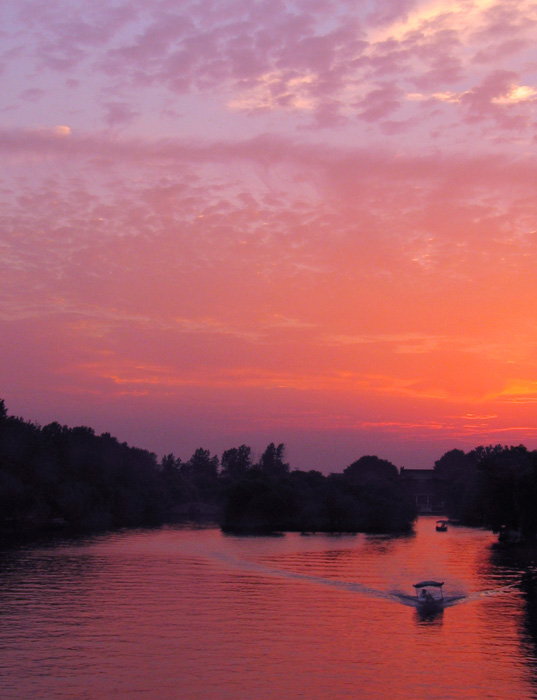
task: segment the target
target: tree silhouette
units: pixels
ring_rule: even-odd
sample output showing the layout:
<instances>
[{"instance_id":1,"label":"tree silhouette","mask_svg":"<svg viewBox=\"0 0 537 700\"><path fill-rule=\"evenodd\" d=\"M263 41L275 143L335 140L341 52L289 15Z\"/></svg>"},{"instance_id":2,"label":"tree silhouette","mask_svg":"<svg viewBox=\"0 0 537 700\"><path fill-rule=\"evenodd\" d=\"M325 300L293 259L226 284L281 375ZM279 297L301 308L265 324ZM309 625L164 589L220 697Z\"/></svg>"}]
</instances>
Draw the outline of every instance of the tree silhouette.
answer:
<instances>
[{"instance_id":1,"label":"tree silhouette","mask_svg":"<svg viewBox=\"0 0 537 700\"><path fill-rule=\"evenodd\" d=\"M398 475L398 470L392 463L376 456L367 455L362 457L344 469L343 473L346 479L351 483L355 485L362 485L370 481L391 480L397 479Z\"/></svg>"},{"instance_id":2,"label":"tree silhouette","mask_svg":"<svg viewBox=\"0 0 537 700\"><path fill-rule=\"evenodd\" d=\"M282 476L290 472L289 464L284 462L285 445L281 442L277 447L274 443L270 443L262 455L259 462L259 468L268 475L273 476Z\"/></svg>"},{"instance_id":3,"label":"tree silhouette","mask_svg":"<svg viewBox=\"0 0 537 700\"><path fill-rule=\"evenodd\" d=\"M210 451L202 448L198 448L187 462L182 463L179 468L181 474L190 485L194 488L196 495L196 500L204 500L210 503L213 503L218 500L219 491L218 486L218 472L219 460L217 456L211 456Z\"/></svg>"},{"instance_id":4,"label":"tree silhouette","mask_svg":"<svg viewBox=\"0 0 537 700\"><path fill-rule=\"evenodd\" d=\"M243 444L239 447L229 449L223 452L221 459L221 466L222 470L221 474L223 478L228 478L234 481L241 478L252 468L251 453L251 448Z\"/></svg>"}]
</instances>

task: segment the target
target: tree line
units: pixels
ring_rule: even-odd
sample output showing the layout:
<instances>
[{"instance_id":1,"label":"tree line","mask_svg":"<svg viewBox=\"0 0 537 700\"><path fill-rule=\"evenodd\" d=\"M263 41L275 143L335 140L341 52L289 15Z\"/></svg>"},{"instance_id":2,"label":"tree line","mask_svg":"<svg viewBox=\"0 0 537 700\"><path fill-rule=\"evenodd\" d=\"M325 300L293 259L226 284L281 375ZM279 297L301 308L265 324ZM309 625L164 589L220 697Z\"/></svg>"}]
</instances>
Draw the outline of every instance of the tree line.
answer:
<instances>
[{"instance_id":1,"label":"tree line","mask_svg":"<svg viewBox=\"0 0 537 700\"><path fill-rule=\"evenodd\" d=\"M514 446L495 445L476 448L466 453L459 449L450 450L435 462L434 471L439 497L444 500L447 513L464 524L485 527L496 532L510 532L521 539L528 541L535 540L537 535L537 450L529 451L524 445Z\"/></svg>"},{"instance_id":2,"label":"tree line","mask_svg":"<svg viewBox=\"0 0 537 700\"><path fill-rule=\"evenodd\" d=\"M270 443L258 459L254 459L251 448L245 444L223 451L221 458L200 447L186 462L168 453L159 461L154 453L122 443L108 433L97 435L89 426L69 427L53 422L43 427L8 414L4 402L0 399L0 530L14 531L61 527L89 530L203 519L218 522L224 530L235 532L303 531L336 532L402 532L410 529L417 514L413 496L393 463L375 456L362 456L341 472L324 475L318 471L290 470L283 444ZM433 465L437 497L445 503L445 513L465 524L512 532L528 541L537 538L537 451L529 451L522 445L511 447L498 445L476 448L466 453L458 449L449 450Z\"/></svg>"},{"instance_id":3,"label":"tree line","mask_svg":"<svg viewBox=\"0 0 537 700\"><path fill-rule=\"evenodd\" d=\"M154 453L122 443L108 433L98 435L89 427L68 427L55 422L43 426L8 415L4 401L0 401L0 528L11 531L66 527L88 530L143 525L153 525L192 519L214 519L227 531L239 532L298 531L350 532L398 532L410 529L416 516L413 500L401 487L398 469L391 463L373 456L362 457L339 474L324 475L318 471L292 470L286 461L284 444L270 443L257 461L253 459L251 447L244 445L226 450L219 457L200 447L186 462L168 453L159 461Z\"/></svg>"}]
</instances>

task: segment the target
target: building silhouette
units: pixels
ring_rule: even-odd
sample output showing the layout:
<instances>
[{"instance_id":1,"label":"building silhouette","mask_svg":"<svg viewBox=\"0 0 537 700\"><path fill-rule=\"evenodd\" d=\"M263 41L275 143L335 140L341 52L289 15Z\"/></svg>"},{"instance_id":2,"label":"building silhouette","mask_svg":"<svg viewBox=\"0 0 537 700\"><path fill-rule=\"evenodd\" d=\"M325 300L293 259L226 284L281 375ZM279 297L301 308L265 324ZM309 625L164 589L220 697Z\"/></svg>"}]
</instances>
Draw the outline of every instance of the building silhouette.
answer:
<instances>
[{"instance_id":1,"label":"building silhouette","mask_svg":"<svg viewBox=\"0 0 537 700\"><path fill-rule=\"evenodd\" d=\"M404 487L410 495L414 498L416 505L419 514L443 514L444 510L444 504L439 495L438 485L434 469L416 469L401 467L400 472L400 476Z\"/></svg>"}]
</instances>

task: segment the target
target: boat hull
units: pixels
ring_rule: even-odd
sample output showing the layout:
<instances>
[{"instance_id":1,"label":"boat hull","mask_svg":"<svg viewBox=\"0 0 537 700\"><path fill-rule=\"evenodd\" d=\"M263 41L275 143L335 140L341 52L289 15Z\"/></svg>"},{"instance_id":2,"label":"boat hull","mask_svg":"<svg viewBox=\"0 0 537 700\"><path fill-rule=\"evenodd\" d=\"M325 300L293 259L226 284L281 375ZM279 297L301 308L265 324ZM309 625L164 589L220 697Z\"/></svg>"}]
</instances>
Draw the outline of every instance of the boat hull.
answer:
<instances>
[{"instance_id":1,"label":"boat hull","mask_svg":"<svg viewBox=\"0 0 537 700\"><path fill-rule=\"evenodd\" d=\"M431 601L418 601L417 610L421 613L426 615L436 613L444 609L444 600L433 600Z\"/></svg>"}]
</instances>

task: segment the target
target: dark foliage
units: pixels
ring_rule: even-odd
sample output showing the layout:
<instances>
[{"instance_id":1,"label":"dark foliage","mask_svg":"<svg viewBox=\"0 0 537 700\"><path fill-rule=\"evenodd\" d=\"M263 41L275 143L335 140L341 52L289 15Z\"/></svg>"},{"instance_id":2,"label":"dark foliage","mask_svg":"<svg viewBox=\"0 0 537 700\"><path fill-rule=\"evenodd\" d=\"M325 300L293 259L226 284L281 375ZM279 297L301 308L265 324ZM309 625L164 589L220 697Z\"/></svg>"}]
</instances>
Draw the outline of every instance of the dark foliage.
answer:
<instances>
[{"instance_id":1,"label":"dark foliage","mask_svg":"<svg viewBox=\"0 0 537 700\"><path fill-rule=\"evenodd\" d=\"M277 446L273 443L270 443L261 457L258 465L259 469L269 476L274 477L284 476L289 473L290 469L289 464L284 461L285 447L283 443Z\"/></svg>"},{"instance_id":2,"label":"dark foliage","mask_svg":"<svg viewBox=\"0 0 537 700\"><path fill-rule=\"evenodd\" d=\"M537 511L535 507L537 500L537 451L529 452L525 446L506 446L496 445L476 448L466 454L460 450L451 450L435 463L435 471L438 476L438 483L449 514L466 524L488 527L496 532L506 528L526 540L534 540L537 535Z\"/></svg>"},{"instance_id":3,"label":"dark foliage","mask_svg":"<svg viewBox=\"0 0 537 700\"><path fill-rule=\"evenodd\" d=\"M223 479L237 480L243 477L252 467L251 452L251 448L245 445L242 445L238 448L229 449L223 452L221 460L221 466L222 470L221 475Z\"/></svg>"},{"instance_id":4,"label":"dark foliage","mask_svg":"<svg viewBox=\"0 0 537 700\"><path fill-rule=\"evenodd\" d=\"M6 416L0 423L0 501L3 524L20 529L64 525L84 529L91 529L161 522L162 484L157 471L156 456L144 450L130 447L107 434L96 436L92 428L82 427L69 428L54 422L42 428L21 419Z\"/></svg>"},{"instance_id":5,"label":"dark foliage","mask_svg":"<svg viewBox=\"0 0 537 700\"><path fill-rule=\"evenodd\" d=\"M373 482L392 482L397 479L399 473L396 467L390 462L375 456L364 456L344 469L343 473L348 482L357 486L363 485Z\"/></svg>"},{"instance_id":6,"label":"dark foliage","mask_svg":"<svg viewBox=\"0 0 537 700\"><path fill-rule=\"evenodd\" d=\"M342 475L333 474L325 478L320 472L284 471L276 472L258 467L250 471L230 487L223 515L223 529L242 532L257 531L381 532L396 532L408 530L416 516L415 506L401 486L397 469L390 463L367 456L363 473L352 464ZM375 459L383 466L377 474L374 469Z\"/></svg>"},{"instance_id":7,"label":"dark foliage","mask_svg":"<svg viewBox=\"0 0 537 700\"><path fill-rule=\"evenodd\" d=\"M409 529L416 515L415 508L401 484L397 468L391 463L373 456L365 456L350 465L343 473L326 476L316 471L291 471L285 457L285 444L270 443L257 462L253 461L250 447L244 445L224 451L221 462L207 450L200 448L185 462L171 454L165 455L159 463L155 454L120 442L108 433L97 435L91 428L80 426L71 428L54 422L43 427L8 415L4 402L0 400L0 527L12 531L65 527L88 530L152 524L202 518L220 522L224 529L245 532L259 531L396 532ZM527 477L526 489L535 487ZM495 496L492 492L486 496L492 501ZM533 526L528 515L527 528ZM517 491L516 499L524 496Z\"/></svg>"}]
</instances>

